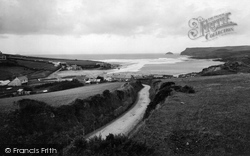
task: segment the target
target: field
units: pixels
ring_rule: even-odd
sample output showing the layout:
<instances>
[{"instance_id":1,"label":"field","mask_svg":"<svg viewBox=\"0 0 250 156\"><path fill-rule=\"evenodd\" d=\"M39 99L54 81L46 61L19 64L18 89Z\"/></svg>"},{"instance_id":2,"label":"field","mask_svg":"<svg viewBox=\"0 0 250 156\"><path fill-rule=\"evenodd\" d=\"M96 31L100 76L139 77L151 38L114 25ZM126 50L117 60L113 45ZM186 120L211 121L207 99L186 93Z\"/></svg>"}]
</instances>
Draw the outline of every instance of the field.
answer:
<instances>
[{"instance_id":1,"label":"field","mask_svg":"<svg viewBox=\"0 0 250 156\"><path fill-rule=\"evenodd\" d=\"M13 103L16 101L23 99L32 99L40 101L42 101L53 106L57 106L69 104L78 98L79 99L83 99L93 95L101 93L105 90L109 90L111 91L115 90L120 87L123 83L121 82L118 82L114 83L107 83L92 85L70 89L62 91L48 93L38 94L26 96L21 96L17 97L0 99L0 110L2 111L6 111L11 110L17 108L17 106Z\"/></svg>"},{"instance_id":2,"label":"field","mask_svg":"<svg viewBox=\"0 0 250 156\"><path fill-rule=\"evenodd\" d=\"M28 78L31 79L39 78L48 76L51 73L56 70L57 70L57 66L56 68L53 64L47 62L43 62L39 61L30 60L14 59L12 58L8 60L0 63L1 67L0 68L1 73L0 78L0 80L4 80L8 79L10 80L16 77L23 75L28 75Z\"/></svg>"},{"instance_id":3,"label":"field","mask_svg":"<svg viewBox=\"0 0 250 156\"><path fill-rule=\"evenodd\" d=\"M193 86L196 92L193 94L188 94L176 92L167 98L164 103L160 105L142 125L133 138L138 141L142 141L146 140L146 143L154 148L156 152L155 155L169 156L176 155L235 155L250 155L250 95L250 74L236 74L238 75L219 76L179 79L173 79L177 85L186 85Z\"/></svg>"},{"instance_id":4,"label":"field","mask_svg":"<svg viewBox=\"0 0 250 156\"><path fill-rule=\"evenodd\" d=\"M25 66L25 67L37 70L47 70L52 71L56 70L56 67L51 63L46 62L42 62L30 60L16 60L17 63L21 66Z\"/></svg>"},{"instance_id":5,"label":"field","mask_svg":"<svg viewBox=\"0 0 250 156\"><path fill-rule=\"evenodd\" d=\"M10 80L11 78L15 78L17 76L22 75L26 75L31 73L35 71L28 69L27 69L23 67L16 66L12 67L1 66L0 69L1 74L0 75L0 80L5 80L9 79Z\"/></svg>"}]
</instances>

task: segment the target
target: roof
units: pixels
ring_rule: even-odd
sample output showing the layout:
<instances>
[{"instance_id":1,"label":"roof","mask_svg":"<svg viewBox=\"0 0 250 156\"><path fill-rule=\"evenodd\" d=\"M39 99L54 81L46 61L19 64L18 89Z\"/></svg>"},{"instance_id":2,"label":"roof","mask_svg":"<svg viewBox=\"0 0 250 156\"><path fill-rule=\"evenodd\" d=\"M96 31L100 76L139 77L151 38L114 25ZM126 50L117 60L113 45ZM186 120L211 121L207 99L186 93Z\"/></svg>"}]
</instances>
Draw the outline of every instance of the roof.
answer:
<instances>
[{"instance_id":1,"label":"roof","mask_svg":"<svg viewBox=\"0 0 250 156\"><path fill-rule=\"evenodd\" d=\"M10 81L10 80L6 80L4 81L0 81L0 86L2 85L6 85L11 82Z\"/></svg>"},{"instance_id":2,"label":"roof","mask_svg":"<svg viewBox=\"0 0 250 156\"><path fill-rule=\"evenodd\" d=\"M28 80L27 76L22 76L17 78L22 81L24 80Z\"/></svg>"}]
</instances>

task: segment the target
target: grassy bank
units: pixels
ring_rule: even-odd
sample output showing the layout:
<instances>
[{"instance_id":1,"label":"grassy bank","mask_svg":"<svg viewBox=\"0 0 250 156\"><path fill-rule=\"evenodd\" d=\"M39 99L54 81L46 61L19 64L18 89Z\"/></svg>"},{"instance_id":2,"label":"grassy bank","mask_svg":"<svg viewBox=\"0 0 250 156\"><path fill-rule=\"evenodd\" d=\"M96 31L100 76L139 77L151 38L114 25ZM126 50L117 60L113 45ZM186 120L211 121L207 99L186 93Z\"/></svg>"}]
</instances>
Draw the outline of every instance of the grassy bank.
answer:
<instances>
[{"instance_id":1,"label":"grassy bank","mask_svg":"<svg viewBox=\"0 0 250 156\"><path fill-rule=\"evenodd\" d=\"M188 85L194 87L195 90L195 94L188 94L177 92L167 98L165 102L160 105L151 115L137 133L132 137L137 141L146 141L146 144L155 149L155 155L169 156L176 155L249 155L250 139L250 107L249 103L250 99L249 95L250 89L250 74L238 74L236 75L218 76L181 79L176 79L174 83L181 85Z\"/></svg>"}]
</instances>

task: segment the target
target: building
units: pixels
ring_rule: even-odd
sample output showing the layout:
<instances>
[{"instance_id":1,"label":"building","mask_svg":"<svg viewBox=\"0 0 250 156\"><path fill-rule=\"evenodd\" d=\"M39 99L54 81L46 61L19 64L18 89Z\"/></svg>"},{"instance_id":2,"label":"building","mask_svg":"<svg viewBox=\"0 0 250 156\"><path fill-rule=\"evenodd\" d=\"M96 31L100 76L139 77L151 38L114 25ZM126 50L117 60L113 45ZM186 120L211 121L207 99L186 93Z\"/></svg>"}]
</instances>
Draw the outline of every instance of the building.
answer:
<instances>
[{"instance_id":1,"label":"building","mask_svg":"<svg viewBox=\"0 0 250 156\"><path fill-rule=\"evenodd\" d=\"M17 95L23 95L24 94L24 90L22 89L18 89L17 91Z\"/></svg>"},{"instance_id":2,"label":"building","mask_svg":"<svg viewBox=\"0 0 250 156\"><path fill-rule=\"evenodd\" d=\"M22 84L27 83L28 83L28 79L27 76L22 76L17 78L21 81Z\"/></svg>"},{"instance_id":3,"label":"building","mask_svg":"<svg viewBox=\"0 0 250 156\"><path fill-rule=\"evenodd\" d=\"M85 75L81 75L83 76L77 76L73 79L75 79L84 84L85 84L86 80L87 79Z\"/></svg>"},{"instance_id":4,"label":"building","mask_svg":"<svg viewBox=\"0 0 250 156\"><path fill-rule=\"evenodd\" d=\"M0 86L4 86L8 84L9 82L10 84L10 80L3 80L5 81L0 81Z\"/></svg>"},{"instance_id":5,"label":"building","mask_svg":"<svg viewBox=\"0 0 250 156\"><path fill-rule=\"evenodd\" d=\"M28 80L27 76L20 76L22 77L17 77L8 84L8 86L21 86L23 84L28 82Z\"/></svg>"},{"instance_id":6,"label":"building","mask_svg":"<svg viewBox=\"0 0 250 156\"><path fill-rule=\"evenodd\" d=\"M6 58L7 60L6 55L4 55L0 50L0 60L6 60Z\"/></svg>"},{"instance_id":7,"label":"building","mask_svg":"<svg viewBox=\"0 0 250 156\"><path fill-rule=\"evenodd\" d=\"M112 82L113 80L113 78L111 77L107 77L106 76L105 81Z\"/></svg>"}]
</instances>

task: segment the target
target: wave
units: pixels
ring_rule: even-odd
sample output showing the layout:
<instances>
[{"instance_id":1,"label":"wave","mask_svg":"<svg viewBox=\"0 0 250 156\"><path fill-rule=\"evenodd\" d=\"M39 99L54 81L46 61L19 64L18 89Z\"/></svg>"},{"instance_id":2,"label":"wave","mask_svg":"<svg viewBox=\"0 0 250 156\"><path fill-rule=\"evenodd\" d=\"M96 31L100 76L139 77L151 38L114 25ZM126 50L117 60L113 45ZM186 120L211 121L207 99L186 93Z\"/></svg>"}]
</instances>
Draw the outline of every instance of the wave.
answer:
<instances>
[{"instance_id":1,"label":"wave","mask_svg":"<svg viewBox=\"0 0 250 156\"><path fill-rule=\"evenodd\" d=\"M150 65L165 64L173 64L181 62L188 60L190 59L186 57L179 57L177 58L167 58L149 59L115 59L97 60L100 61L110 63L117 63L122 65L123 66L119 69L116 69L108 73L130 72L137 72L146 65Z\"/></svg>"}]
</instances>

